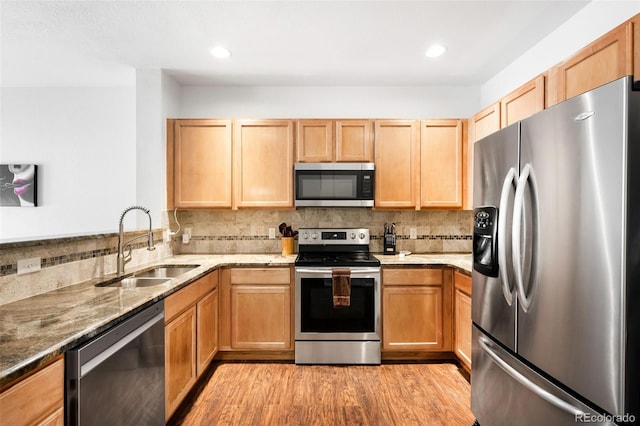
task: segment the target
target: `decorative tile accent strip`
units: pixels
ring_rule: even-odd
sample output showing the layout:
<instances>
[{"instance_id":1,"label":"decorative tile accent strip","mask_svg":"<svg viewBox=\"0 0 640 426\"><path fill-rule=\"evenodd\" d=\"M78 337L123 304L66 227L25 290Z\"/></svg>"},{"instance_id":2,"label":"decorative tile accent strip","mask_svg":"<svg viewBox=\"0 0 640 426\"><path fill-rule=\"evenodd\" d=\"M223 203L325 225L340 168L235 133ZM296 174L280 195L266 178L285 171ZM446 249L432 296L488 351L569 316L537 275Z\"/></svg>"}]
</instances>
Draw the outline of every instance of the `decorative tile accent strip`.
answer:
<instances>
[{"instance_id":1,"label":"decorative tile accent strip","mask_svg":"<svg viewBox=\"0 0 640 426\"><path fill-rule=\"evenodd\" d=\"M82 252L50 257L41 259L41 267L44 268L60 265L77 261L100 257L115 254L117 253L117 246L108 248L93 250ZM17 263L12 263L10 264L0 265L0 277L17 273ZM127 245L128 248L130 246L134 249L138 249L146 247L146 242L140 242L135 244ZM161 238L154 241L154 244L158 244L162 242Z\"/></svg>"}]
</instances>

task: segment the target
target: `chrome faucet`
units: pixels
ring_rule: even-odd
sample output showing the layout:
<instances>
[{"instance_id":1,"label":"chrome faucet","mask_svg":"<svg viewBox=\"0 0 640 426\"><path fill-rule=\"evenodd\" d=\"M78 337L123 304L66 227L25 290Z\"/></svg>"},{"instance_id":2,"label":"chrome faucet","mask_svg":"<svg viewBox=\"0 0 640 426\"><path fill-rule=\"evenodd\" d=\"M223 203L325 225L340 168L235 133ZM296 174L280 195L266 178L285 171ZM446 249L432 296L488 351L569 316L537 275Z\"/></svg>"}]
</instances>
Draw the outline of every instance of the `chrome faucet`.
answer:
<instances>
[{"instance_id":1,"label":"chrome faucet","mask_svg":"<svg viewBox=\"0 0 640 426\"><path fill-rule=\"evenodd\" d=\"M141 235L133 238L125 243L124 240L124 228L123 221L126 214L127 213L132 210L141 210L147 214L149 218L149 229L147 234L148 244L147 250L151 251L156 249L153 242L152 221L150 213L150 210L141 206L132 206L125 209L120 216L119 225L118 245L117 250L117 275L124 275L124 265L131 260L131 254L132 250L131 243L136 240L145 236ZM124 248L129 244L129 250L126 256L124 254Z\"/></svg>"}]
</instances>

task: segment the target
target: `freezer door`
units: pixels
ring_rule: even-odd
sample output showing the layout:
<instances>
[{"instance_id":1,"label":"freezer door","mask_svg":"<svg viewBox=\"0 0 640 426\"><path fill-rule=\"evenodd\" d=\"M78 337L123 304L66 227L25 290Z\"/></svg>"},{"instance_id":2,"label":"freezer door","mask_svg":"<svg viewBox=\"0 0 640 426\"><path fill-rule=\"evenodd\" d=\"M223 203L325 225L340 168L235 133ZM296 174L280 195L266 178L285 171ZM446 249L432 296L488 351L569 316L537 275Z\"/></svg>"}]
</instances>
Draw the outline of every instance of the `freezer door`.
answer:
<instances>
[{"instance_id":1,"label":"freezer door","mask_svg":"<svg viewBox=\"0 0 640 426\"><path fill-rule=\"evenodd\" d=\"M516 301L514 287L510 280L513 275L511 264L510 236L512 209L518 169L518 124L514 124L474 143L474 237L473 247L474 267L472 274L473 297L472 302L472 318L474 322L505 345L514 351L516 342L515 335ZM497 259L493 258L490 252L493 244L497 246ZM491 264L494 260L498 263L497 275L491 271ZM495 227L495 233L489 231L491 227Z\"/></svg>"},{"instance_id":2,"label":"freezer door","mask_svg":"<svg viewBox=\"0 0 640 426\"><path fill-rule=\"evenodd\" d=\"M473 370L471 404L472 410L480 425L500 426L504 425L535 426L559 426L586 423L596 425L612 425L613 417L600 414L585 405L529 368L473 326L472 360Z\"/></svg>"},{"instance_id":3,"label":"freezer door","mask_svg":"<svg viewBox=\"0 0 640 426\"><path fill-rule=\"evenodd\" d=\"M623 272L623 241L625 150L625 108L628 89L623 79L562 103L521 122L521 176L516 196L514 220L514 240L517 268L522 268L518 320L518 354L588 400L612 414L623 414L623 313L622 304ZM523 209L519 207L518 191L522 195ZM519 210L525 213L521 221L517 218Z\"/></svg>"}]
</instances>

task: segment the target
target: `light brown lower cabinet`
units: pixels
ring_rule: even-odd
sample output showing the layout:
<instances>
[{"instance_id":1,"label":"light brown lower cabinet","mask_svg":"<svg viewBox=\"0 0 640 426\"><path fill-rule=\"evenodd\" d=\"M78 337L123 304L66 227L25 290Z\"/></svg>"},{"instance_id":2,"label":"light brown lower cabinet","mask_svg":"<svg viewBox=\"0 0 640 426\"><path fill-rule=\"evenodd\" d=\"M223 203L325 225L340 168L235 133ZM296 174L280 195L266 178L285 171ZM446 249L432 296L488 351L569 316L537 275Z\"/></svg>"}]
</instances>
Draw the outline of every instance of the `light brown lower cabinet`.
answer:
<instances>
[{"instance_id":1,"label":"light brown lower cabinet","mask_svg":"<svg viewBox=\"0 0 640 426\"><path fill-rule=\"evenodd\" d=\"M291 268L273 267L269 268L230 268L222 271L221 290L221 307L220 349L229 351L241 350L279 351L292 349L292 311Z\"/></svg>"},{"instance_id":2,"label":"light brown lower cabinet","mask_svg":"<svg viewBox=\"0 0 640 426\"><path fill-rule=\"evenodd\" d=\"M196 323L195 306L194 305L165 325L165 376L166 383L165 398L165 408L166 420L170 417L196 381Z\"/></svg>"},{"instance_id":3,"label":"light brown lower cabinet","mask_svg":"<svg viewBox=\"0 0 640 426\"><path fill-rule=\"evenodd\" d=\"M467 369L471 368L472 327L471 278L468 276L456 271L454 274L455 292L454 309L455 333L454 344L454 351L459 359Z\"/></svg>"},{"instance_id":4,"label":"light brown lower cabinet","mask_svg":"<svg viewBox=\"0 0 640 426\"><path fill-rule=\"evenodd\" d=\"M219 290L216 288L206 295L196 304L197 341L198 344L196 349L197 359L197 367L196 372L199 377L213 359L218 350L218 299Z\"/></svg>"},{"instance_id":5,"label":"light brown lower cabinet","mask_svg":"<svg viewBox=\"0 0 640 426\"><path fill-rule=\"evenodd\" d=\"M64 359L61 355L59 358L0 393L0 424L16 426L27 425L64 425Z\"/></svg>"},{"instance_id":6,"label":"light brown lower cabinet","mask_svg":"<svg viewBox=\"0 0 640 426\"><path fill-rule=\"evenodd\" d=\"M451 270L441 268L383 268L382 275L383 288L382 315L383 322L382 331L383 336L382 343L382 351L452 351L452 323L451 319L452 295Z\"/></svg>"},{"instance_id":7,"label":"light brown lower cabinet","mask_svg":"<svg viewBox=\"0 0 640 426\"><path fill-rule=\"evenodd\" d=\"M240 285L232 287L231 294L232 305L231 309L232 315L231 346L235 349L291 349L290 316L290 311L289 307L291 296L290 286L286 285Z\"/></svg>"},{"instance_id":8,"label":"light brown lower cabinet","mask_svg":"<svg viewBox=\"0 0 640 426\"><path fill-rule=\"evenodd\" d=\"M218 328L218 272L217 270L199 279L165 299L165 418L168 420L206 368L217 352Z\"/></svg>"}]
</instances>

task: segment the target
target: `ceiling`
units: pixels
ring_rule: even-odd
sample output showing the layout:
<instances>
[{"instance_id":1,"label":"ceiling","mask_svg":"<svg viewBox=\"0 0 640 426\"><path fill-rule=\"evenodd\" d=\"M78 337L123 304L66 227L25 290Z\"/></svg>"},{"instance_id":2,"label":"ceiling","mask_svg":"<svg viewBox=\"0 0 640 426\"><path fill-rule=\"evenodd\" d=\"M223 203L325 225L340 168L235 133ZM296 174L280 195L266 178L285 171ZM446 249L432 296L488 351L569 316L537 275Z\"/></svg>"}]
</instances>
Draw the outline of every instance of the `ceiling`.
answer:
<instances>
[{"instance_id":1,"label":"ceiling","mask_svg":"<svg viewBox=\"0 0 640 426\"><path fill-rule=\"evenodd\" d=\"M107 86L135 84L135 68L164 69L184 85L386 86L481 85L585 6L589 1L527 1L521 0L499 1L204 1L23 1L2 0L0 7L1 66L0 79L2 86ZM435 41L448 47L445 56L430 60L423 53ZM233 51L231 58L224 60L213 58L208 50L219 43Z\"/></svg>"}]
</instances>

